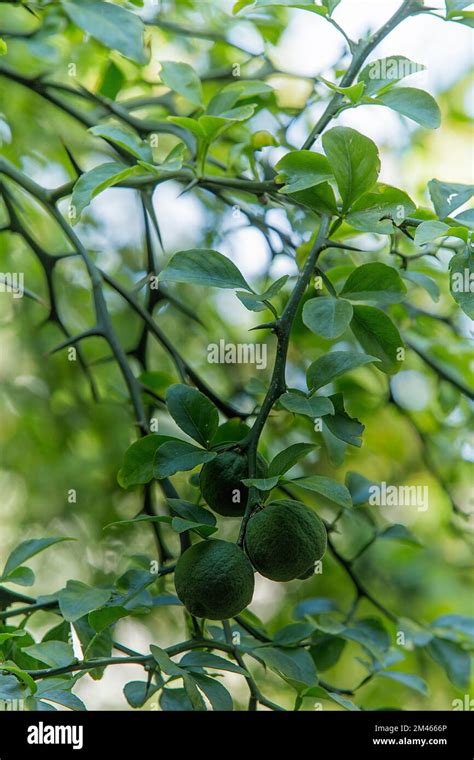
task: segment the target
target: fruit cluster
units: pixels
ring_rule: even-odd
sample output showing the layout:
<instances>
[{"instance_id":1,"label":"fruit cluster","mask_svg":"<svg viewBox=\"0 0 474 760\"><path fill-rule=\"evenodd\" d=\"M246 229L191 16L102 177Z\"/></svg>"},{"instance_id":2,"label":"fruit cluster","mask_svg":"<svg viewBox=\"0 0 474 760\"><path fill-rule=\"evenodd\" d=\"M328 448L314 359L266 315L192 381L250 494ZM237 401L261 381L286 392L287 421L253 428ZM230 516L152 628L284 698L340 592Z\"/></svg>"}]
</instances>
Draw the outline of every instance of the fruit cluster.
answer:
<instances>
[{"instance_id":1,"label":"fruit cluster","mask_svg":"<svg viewBox=\"0 0 474 760\"><path fill-rule=\"evenodd\" d=\"M251 603L254 589L254 569L267 578L279 582L308 578L313 574L315 564L325 553L327 541L325 526L313 510L300 502L289 500L275 500L254 511L247 525L243 550L237 545L224 540L212 539L195 544L185 551L178 562L175 574L176 593L190 613L198 617L220 620L235 616ZM247 475L246 457L238 452L226 451L202 467L200 478L201 492L208 505L220 515L236 517L244 515L249 489L241 482ZM266 473L266 461L259 455L257 461L258 476L264 477Z\"/></svg>"}]
</instances>

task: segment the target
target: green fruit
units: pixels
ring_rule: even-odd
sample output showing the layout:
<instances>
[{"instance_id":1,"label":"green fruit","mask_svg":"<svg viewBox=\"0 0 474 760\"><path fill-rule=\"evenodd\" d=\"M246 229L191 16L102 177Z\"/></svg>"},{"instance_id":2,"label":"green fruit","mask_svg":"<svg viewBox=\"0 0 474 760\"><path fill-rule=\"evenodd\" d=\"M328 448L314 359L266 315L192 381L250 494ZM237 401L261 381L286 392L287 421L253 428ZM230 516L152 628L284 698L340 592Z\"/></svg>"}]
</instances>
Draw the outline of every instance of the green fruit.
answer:
<instances>
[{"instance_id":1,"label":"green fruit","mask_svg":"<svg viewBox=\"0 0 474 760\"><path fill-rule=\"evenodd\" d=\"M248 493L248 488L240 482L248 476L247 457L234 451L225 451L203 466L200 476L200 485L202 496L210 507L217 513L224 516L235 517L242 516L245 512ZM265 461L259 454L257 460L257 476L261 477L265 476L267 469Z\"/></svg>"},{"instance_id":2,"label":"green fruit","mask_svg":"<svg viewBox=\"0 0 474 760\"><path fill-rule=\"evenodd\" d=\"M287 581L297 578L309 577L316 561L322 557L326 549L327 539L325 526L315 512L303 504L295 501L281 500L273 502L252 516L248 524L245 539L247 553L252 563L261 575L276 581Z\"/></svg>"},{"instance_id":3,"label":"green fruit","mask_svg":"<svg viewBox=\"0 0 474 760\"><path fill-rule=\"evenodd\" d=\"M221 540L211 539L194 545L185 551L177 563L175 574L175 584L177 595L189 612L197 617L215 620L223 620L238 614L250 604L254 589L254 574L251 564L240 548L235 544Z\"/></svg>"}]
</instances>

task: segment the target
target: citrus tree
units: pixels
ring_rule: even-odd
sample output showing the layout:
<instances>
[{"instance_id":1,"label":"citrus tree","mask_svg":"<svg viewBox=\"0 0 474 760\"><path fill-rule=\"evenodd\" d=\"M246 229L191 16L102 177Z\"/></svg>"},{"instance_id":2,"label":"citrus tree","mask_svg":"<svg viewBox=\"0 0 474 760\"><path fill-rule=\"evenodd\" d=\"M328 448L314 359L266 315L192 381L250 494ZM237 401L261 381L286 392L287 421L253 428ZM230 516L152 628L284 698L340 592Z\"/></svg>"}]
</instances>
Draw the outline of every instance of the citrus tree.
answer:
<instances>
[{"instance_id":1,"label":"citrus tree","mask_svg":"<svg viewBox=\"0 0 474 760\"><path fill-rule=\"evenodd\" d=\"M474 187L435 177L413 199L404 189L380 183L381 158L373 140L338 119L361 107L392 109L425 134L441 126L441 110L432 95L403 81L424 67L400 55L376 59L376 46L410 18L421 14L472 26L470 3L448 0L442 13L419 0L405 0L381 28L360 40L352 40L336 19L341 0L293 3L287 0L240 0L231 8L189 0L162 3L34 0L2 4L0 12L3 145L0 157L1 236L3 292L11 292L25 347L41 360L39 371L49 387L55 383L67 396L34 402L53 418L54 431L38 442L37 493L68 491L65 529L21 541L6 557L0 580L0 700L21 700L27 709L85 708L77 693L86 675L100 681L107 669L133 664L143 667L143 679L126 682L124 693L129 706L168 710L349 709L455 704L468 691L473 627L463 606L468 597L467 431L473 395L467 320L474 315L473 211L464 209ZM276 66L272 54L294 9L317 15L339 32L344 50L331 78L293 77ZM17 590L36 582L28 561L41 552L84 552L103 530L119 544L117 567L58 585L50 572L48 593L33 597ZM225 245L230 234L241 227L262 237L270 254L255 277L244 276ZM184 237L190 220L178 204L190 199L201 209L197 248L169 245L160 198L177 186L175 221ZM116 254L96 208L139 233ZM31 429L6 451L6 466L20 469L37 433ZM147 625L154 641L145 652L120 639L126 621L130 627ZM265 622L251 608L256 585L274 600ZM80 500L69 469L56 464L67 456L82 460ZM81 507L88 515L87 536L69 515ZM126 192L126 207L96 204ZM75 438L78 425L86 424L96 437ZM431 684L448 696L430 704ZM288 95L297 82L303 94L301 104ZM72 538L82 545L54 546Z\"/></svg>"}]
</instances>

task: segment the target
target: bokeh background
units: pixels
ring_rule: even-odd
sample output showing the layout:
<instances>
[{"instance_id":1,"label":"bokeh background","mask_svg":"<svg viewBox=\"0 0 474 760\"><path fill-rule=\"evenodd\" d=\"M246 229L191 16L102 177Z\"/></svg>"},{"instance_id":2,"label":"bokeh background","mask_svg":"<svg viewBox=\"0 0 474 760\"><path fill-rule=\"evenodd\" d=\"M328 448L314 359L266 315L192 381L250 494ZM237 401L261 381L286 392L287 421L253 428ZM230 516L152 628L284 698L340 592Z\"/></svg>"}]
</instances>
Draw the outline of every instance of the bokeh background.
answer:
<instances>
[{"instance_id":1,"label":"bokeh background","mask_svg":"<svg viewBox=\"0 0 474 760\"><path fill-rule=\"evenodd\" d=\"M41 324L46 312L40 304L1 293L0 298L0 565L17 542L33 536L64 535L77 538L31 560L37 576L33 594L47 594L60 588L72 577L91 584L106 580L130 565L130 556L155 554L149 527L103 531L108 523L133 516L140 508L140 493L122 491L116 479L124 451L136 435L121 377L100 340L89 340L83 347L100 391L100 403L94 403L78 362L68 361L67 352L46 355L63 338L55 326ZM375 543L361 558L357 568L376 596L403 617L427 622L444 613L472 614L472 522L453 513L452 500L462 512L472 511L472 464L474 445L468 404L411 355L392 385L392 393L424 432L447 491L424 460L419 436L405 416L387 402L382 376L363 368L338 382L351 400L351 410L366 426L363 448L350 450L345 463L337 468L317 453L301 469L301 474L321 473L343 480L346 472L356 470L371 480L429 487L430 509L383 514L387 521L407 523L423 545L418 548L388 541ZM371 59L391 54L404 55L427 67L408 82L434 94L443 112L442 129L428 132L387 109L364 106L341 115L340 122L358 129L378 143L382 160L381 180L407 190L418 204L427 205L426 183L432 178L461 183L473 182L472 118L474 110L472 29L426 16L409 19L383 42ZM184 60L203 72L246 59L242 53L222 43L177 36L156 26L150 29L151 62L138 73L134 65L71 28L55 28L53 17L50 31L34 41L10 37L8 54L0 62L28 76L47 72L53 79L71 83L67 66L75 64L76 81L96 91L112 59L125 76L118 100L161 94L159 60ZM78 123L28 89L0 75L0 152L45 187L54 187L74 177L64 143L85 170L106 159L110 152ZM180 196L182 186L168 181L153 194L166 254L193 247L214 247L232 258L250 282L297 271L295 262L284 250L273 255L263 234L200 190ZM207 344L220 341L248 342L253 318L230 292L207 291L205 295L191 288L185 291L187 301L203 322L202 328L168 305L157 307L156 318L190 362L214 388L244 405L249 400L237 391L256 381L268 382L269 372L242 365L229 368L207 364ZM287 73L268 76L283 109L302 109L319 75L332 79L345 62L343 40L320 16L292 10L268 50L273 65ZM76 230L101 267L124 282L138 282L144 273L142 210L134 191L112 188L93 201ZM303 583L276 584L259 577L251 609L273 631L292 620L293 606L308 597L329 597L344 609L349 608L354 590L343 570L328 556L323 574ZM367 709L383 705L415 709L451 709L453 699L462 696L439 666L420 653L407 651L404 669L421 674L430 684L429 698L377 678L359 692L360 702ZM224 23L233 3L221 0L217 3L197 3L161 2L165 18L215 28L256 57L263 51L262 37L247 21ZM75 333L91 325L92 313L88 278L81 264L72 258L58 264L55 275L58 306L68 327ZM118 623L117 639L143 652L153 641L165 646L183 637L182 613L172 607ZM90 709L125 709L122 685L143 675L141 668L109 668L98 684L86 676L76 689ZM399 6L397 0L343 0L334 17L353 38L379 26ZM0 269L25 273L25 285L48 300L42 270L21 237L0 232ZM52 253L63 253L65 242L41 210L26 195L21 198L31 233ZM311 426L278 417L262 442L266 457L312 433ZM472 337L472 323L454 308L461 343L453 343L448 327L433 320L423 326L430 340L456 357ZM364 677L358 645L348 643L338 663L324 674L334 684L351 687ZM297 385L318 344L298 320L290 355L289 380ZM107 303L124 346L133 346L141 326L119 297L107 290ZM446 283L446 254L426 267L443 289L437 305L421 294L419 307L444 315L454 315ZM364 541L366 525L357 513L342 519L338 547L351 556ZM21 8L1 7L0 28L20 32L34 28L37 20ZM299 147L323 107L324 99L294 119L288 138ZM278 678L257 668L264 690L276 701L291 708L291 691ZM168 357L157 344L150 344L150 369L164 371L177 379ZM245 705L246 687L240 676L224 676L240 706ZM266 221L293 235L283 210L269 211ZM276 130L276 115L263 110L251 128ZM31 621L31 630L39 635L51 626L51 616L41 612ZM161 432L174 431L169 418L156 409ZM227 520L221 534L234 538L239 525ZM285 150L268 147L268 162L273 166ZM177 479L184 495L193 493L186 473ZM174 139L162 136L159 150L166 154ZM148 1L142 13L150 19L158 7ZM367 249L379 247L373 236L366 235ZM374 614L371 605L363 601L360 613ZM67 500L71 489L77 492L76 504ZM331 517L331 506L322 504L322 514ZM220 86L209 81L209 93ZM177 549L172 533L167 542Z\"/></svg>"}]
</instances>

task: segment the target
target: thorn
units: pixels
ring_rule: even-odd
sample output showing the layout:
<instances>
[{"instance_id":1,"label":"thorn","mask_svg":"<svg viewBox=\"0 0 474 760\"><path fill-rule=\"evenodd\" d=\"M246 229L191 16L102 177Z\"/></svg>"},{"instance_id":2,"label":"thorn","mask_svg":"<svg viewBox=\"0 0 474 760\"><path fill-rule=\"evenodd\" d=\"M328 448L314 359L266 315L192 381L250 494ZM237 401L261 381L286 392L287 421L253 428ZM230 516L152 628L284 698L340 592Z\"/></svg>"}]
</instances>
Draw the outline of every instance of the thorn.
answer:
<instances>
[{"instance_id":1,"label":"thorn","mask_svg":"<svg viewBox=\"0 0 474 760\"><path fill-rule=\"evenodd\" d=\"M187 192L189 191L197 185L199 184L199 180L198 178L194 178L181 192L178 196L178 198L179 198Z\"/></svg>"},{"instance_id":2,"label":"thorn","mask_svg":"<svg viewBox=\"0 0 474 760\"><path fill-rule=\"evenodd\" d=\"M97 328L92 328L77 335L71 337L62 342L54 348L49 351L44 355L50 356L66 347L75 345L77 343L81 340L87 337L100 336L102 335L101 331Z\"/></svg>"},{"instance_id":3,"label":"thorn","mask_svg":"<svg viewBox=\"0 0 474 760\"><path fill-rule=\"evenodd\" d=\"M82 175L83 171L77 162L74 156L69 148L61 138L61 142L65 151L67 154L70 162L72 166L78 177Z\"/></svg>"},{"instance_id":4,"label":"thorn","mask_svg":"<svg viewBox=\"0 0 474 760\"><path fill-rule=\"evenodd\" d=\"M267 323L265 323L261 324L249 329L249 331L252 331L262 329L270 329L274 331L277 329L278 325L279 324L275 321Z\"/></svg>"}]
</instances>

